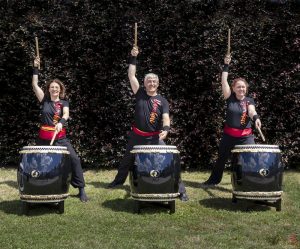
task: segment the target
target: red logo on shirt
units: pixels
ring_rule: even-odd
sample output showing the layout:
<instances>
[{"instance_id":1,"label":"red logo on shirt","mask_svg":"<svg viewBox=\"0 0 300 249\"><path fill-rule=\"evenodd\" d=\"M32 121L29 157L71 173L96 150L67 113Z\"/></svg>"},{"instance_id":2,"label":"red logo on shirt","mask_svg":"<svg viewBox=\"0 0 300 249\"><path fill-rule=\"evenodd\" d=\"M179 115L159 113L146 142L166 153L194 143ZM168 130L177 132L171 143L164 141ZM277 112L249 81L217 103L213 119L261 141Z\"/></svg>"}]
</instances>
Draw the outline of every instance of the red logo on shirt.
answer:
<instances>
[{"instance_id":1,"label":"red logo on shirt","mask_svg":"<svg viewBox=\"0 0 300 249\"><path fill-rule=\"evenodd\" d=\"M241 125L245 125L246 123L247 113L249 102L250 101L241 101L240 104L242 108L243 113L242 114L241 119L240 121Z\"/></svg>"},{"instance_id":2,"label":"red logo on shirt","mask_svg":"<svg viewBox=\"0 0 300 249\"><path fill-rule=\"evenodd\" d=\"M153 99L151 100L153 107L153 108L150 115L150 123L153 124L155 123L157 116L158 116L157 111L158 106L161 106L161 101L157 99Z\"/></svg>"},{"instance_id":3,"label":"red logo on shirt","mask_svg":"<svg viewBox=\"0 0 300 249\"><path fill-rule=\"evenodd\" d=\"M53 118L53 124L56 125L60 119L60 116L62 108L62 104L61 102L57 102L55 103L54 104L55 112Z\"/></svg>"}]
</instances>

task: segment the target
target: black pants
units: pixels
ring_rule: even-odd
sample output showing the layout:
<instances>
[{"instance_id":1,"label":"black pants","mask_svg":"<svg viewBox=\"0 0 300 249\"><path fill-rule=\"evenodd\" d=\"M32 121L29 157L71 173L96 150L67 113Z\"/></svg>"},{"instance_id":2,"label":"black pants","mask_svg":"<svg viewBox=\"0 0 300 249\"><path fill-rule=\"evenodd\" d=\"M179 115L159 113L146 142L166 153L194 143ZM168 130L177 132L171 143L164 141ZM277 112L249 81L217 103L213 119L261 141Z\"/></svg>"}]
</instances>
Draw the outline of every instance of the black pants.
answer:
<instances>
[{"instance_id":1,"label":"black pants","mask_svg":"<svg viewBox=\"0 0 300 249\"><path fill-rule=\"evenodd\" d=\"M116 174L115 181L119 183L124 183L128 175L129 171L132 167L134 164L135 156L130 152L133 148L133 146L138 145L165 145L165 143L163 140L159 140L159 135L147 137L140 136L131 131L129 135L128 144L127 142L126 150L125 154L119 166L117 176ZM179 193L185 193L186 191L184 184L180 178L179 180Z\"/></svg>"},{"instance_id":2,"label":"black pants","mask_svg":"<svg viewBox=\"0 0 300 249\"><path fill-rule=\"evenodd\" d=\"M223 173L225 166L226 163L231 154L231 151L234 147L236 145L255 144L253 135L252 135L245 137L238 137L240 138L230 136L230 135L225 134L224 133L219 146L218 158L214 168L213 168L210 178L209 176L209 181L214 182L212 183L218 184L222 179Z\"/></svg>"},{"instance_id":3,"label":"black pants","mask_svg":"<svg viewBox=\"0 0 300 249\"><path fill-rule=\"evenodd\" d=\"M83 171L82 169L80 160L72 146L67 138L56 140L55 140L53 145L56 146L66 146L69 152L70 152L71 164L72 175L71 178L71 185L75 188L83 188L85 185L85 183L83 175ZM37 145L49 145L50 141L37 138Z\"/></svg>"}]
</instances>

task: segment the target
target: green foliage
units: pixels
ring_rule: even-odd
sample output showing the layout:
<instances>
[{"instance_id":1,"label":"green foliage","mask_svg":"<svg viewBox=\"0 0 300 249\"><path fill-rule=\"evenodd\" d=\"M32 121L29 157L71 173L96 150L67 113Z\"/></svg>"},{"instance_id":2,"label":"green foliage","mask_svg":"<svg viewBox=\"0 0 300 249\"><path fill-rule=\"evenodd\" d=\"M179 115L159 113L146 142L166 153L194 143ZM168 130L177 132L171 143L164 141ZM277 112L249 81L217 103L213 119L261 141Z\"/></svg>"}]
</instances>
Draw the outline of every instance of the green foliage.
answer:
<instances>
[{"instance_id":1,"label":"green foliage","mask_svg":"<svg viewBox=\"0 0 300 249\"><path fill-rule=\"evenodd\" d=\"M160 89L162 94L166 96L171 105L172 129L167 143L178 146L181 152L183 168L206 168L214 162L222 130L222 123L224 116L224 102L221 96L220 79L220 69L226 49L227 29L231 27L233 58L229 79L239 76L245 77L250 82L250 93L258 104L257 109L263 123L263 131L267 138L267 143L280 145L283 150L284 162L291 165L299 161L299 78L299 6L293 0L280 5L270 5L263 1L244 1L238 0L228 1L196 0L138 1L134 0L108 1L37 1L2 1L0 9L0 32L3 36L0 42L0 80L1 84L0 103L0 127L2 131L0 143L0 161L5 164L15 164L18 160L18 150L23 146L34 142L37 134L39 119L39 106L31 89L31 66L34 53L34 36L38 35L42 65L39 84L43 85L46 80L57 77L66 82L71 108L71 119L69 123L70 138L85 164L93 167L104 168L116 167L125 149L126 135L133 118L133 100L127 77L127 61L133 42L133 24L138 21L138 44L140 51L137 75L141 82L145 73L152 71L159 75L161 84Z\"/></svg>"}]
</instances>

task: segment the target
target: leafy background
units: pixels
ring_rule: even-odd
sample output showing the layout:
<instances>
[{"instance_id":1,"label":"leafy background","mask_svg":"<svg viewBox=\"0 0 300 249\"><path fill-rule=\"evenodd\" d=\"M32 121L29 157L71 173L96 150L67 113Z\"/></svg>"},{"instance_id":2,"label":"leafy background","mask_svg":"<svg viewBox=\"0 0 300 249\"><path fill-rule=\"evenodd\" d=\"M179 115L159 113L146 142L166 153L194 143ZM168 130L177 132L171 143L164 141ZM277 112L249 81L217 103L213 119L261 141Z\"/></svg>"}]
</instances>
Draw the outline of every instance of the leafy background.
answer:
<instances>
[{"instance_id":1,"label":"leafy background","mask_svg":"<svg viewBox=\"0 0 300 249\"><path fill-rule=\"evenodd\" d=\"M159 0L145 1L129 0L107 1L78 0L74 1L40 0L1 0L0 15L0 80L1 84L0 103L0 156L1 166L16 164L19 159L18 152L22 146L33 144L37 135L39 122L39 104L31 89L32 63L35 47L34 36L38 35L42 65L40 76L40 85L44 87L45 81L57 77L65 82L71 107L71 119L69 123L69 136L85 167L104 168L116 168L124 152L126 143L126 135L129 130L133 115L134 98L131 92L127 76L128 60L133 42L133 23L138 22L138 45L140 49L137 76L141 83L146 72L156 72L160 78L160 92L169 100L172 120L172 131L166 143L177 146L181 152L182 166L186 169L208 169L216 159L219 141L221 137L225 110L220 85L221 68L226 50L227 30L231 27L232 59L229 76L231 80L239 76L245 77L250 83L250 94L257 102L257 110L263 123L263 131L267 139L266 143L281 145L283 159L287 167L299 167L300 149L299 109L300 85L299 81L300 21L299 1L295 1L192 0ZM256 133L257 143L263 143Z\"/></svg>"}]
</instances>

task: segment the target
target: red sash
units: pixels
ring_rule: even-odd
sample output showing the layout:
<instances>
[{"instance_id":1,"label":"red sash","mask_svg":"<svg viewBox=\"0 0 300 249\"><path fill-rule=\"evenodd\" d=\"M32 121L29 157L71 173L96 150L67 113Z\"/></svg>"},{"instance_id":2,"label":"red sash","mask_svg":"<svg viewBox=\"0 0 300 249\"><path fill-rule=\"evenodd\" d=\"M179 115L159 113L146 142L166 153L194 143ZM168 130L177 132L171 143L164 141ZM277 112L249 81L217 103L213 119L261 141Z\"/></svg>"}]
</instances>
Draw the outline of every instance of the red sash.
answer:
<instances>
[{"instance_id":1,"label":"red sash","mask_svg":"<svg viewBox=\"0 0 300 249\"><path fill-rule=\"evenodd\" d=\"M159 131L149 132L145 132L140 130L133 125L132 124L132 129L135 134L142 136L152 136L157 135L161 132Z\"/></svg>"},{"instance_id":2,"label":"red sash","mask_svg":"<svg viewBox=\"0 0 300 249\"><path fill-rule=\"evenodd\" d=\"M240 129L229 127L229 126L225 124L224 131L225 134L235 137L241 137L245 136L252 135L252 128Z\"/></svg>"},{"instance_id":3,"label":"red sash","mask_svg":"<svg viewBox=\"0 0 300 249\"><path fill-rule=\"evenodd\" d=\"M43 125L40 127L39 134L39 138L41 139L48 140L52 140L53 134L54 136L55 128L54 126ZM65 128L61 128L63 129L56 135L55 140L59 139L67 137L66 136L66 130Z\"/></svg>"}]
</instances>

